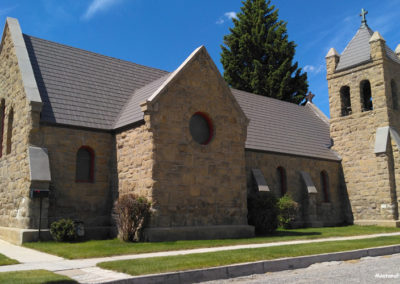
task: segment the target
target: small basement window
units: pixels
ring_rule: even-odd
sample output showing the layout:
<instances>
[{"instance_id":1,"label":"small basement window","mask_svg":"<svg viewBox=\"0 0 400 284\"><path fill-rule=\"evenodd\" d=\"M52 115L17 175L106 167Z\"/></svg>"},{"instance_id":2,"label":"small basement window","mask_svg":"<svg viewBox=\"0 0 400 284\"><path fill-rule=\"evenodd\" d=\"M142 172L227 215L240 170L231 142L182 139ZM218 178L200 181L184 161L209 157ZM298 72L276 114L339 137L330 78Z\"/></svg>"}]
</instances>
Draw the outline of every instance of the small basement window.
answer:
<instances>
[{"instance_id":1,"label":"small basement window","mask_svg":"<svg viewBox=\"0 0 400 284\"><path fill-rule=\"evenodd\" d=\"M94 161L95 157L94 152L90 147L86 146L82 146L78 151L76 157L76 182L94 182Z\"/></svg>"},{"instance_id":2,"label":"small basement window","mask_svg":"<svg viewBox=\"0 0 400 284\"><path fill-rule=\"evenodd\" d=\"M361 100L362 112L369 111L373 110L372 97L371 90L371 86L369 80L363 80L360 84L360 96Z\"/></svg>"},{"instance_id":3,"label":"small basement window","mask_svg":"<svg viewBox=\"0 0 400 284\"><path fill-rule=\"evenodd\" d=\"M209 144L211 140L213 137L213 126L211 121L209 117L205 114L201 112L197 112L190 118L189 127L190 133L192 137L198 144L205 145Z\"/></svg>"},{"instance_id":4,"label":"small basement window","mask_svg":"<svg viewBox=\"0 0 400 284\"><path fill-rule=\"evenodd\" d=\"M341 108L341 116L347 116L351 114L352 112L350 94L350 87L346 86L342 86L340 90Z\"/></svg>"}]
</instances>

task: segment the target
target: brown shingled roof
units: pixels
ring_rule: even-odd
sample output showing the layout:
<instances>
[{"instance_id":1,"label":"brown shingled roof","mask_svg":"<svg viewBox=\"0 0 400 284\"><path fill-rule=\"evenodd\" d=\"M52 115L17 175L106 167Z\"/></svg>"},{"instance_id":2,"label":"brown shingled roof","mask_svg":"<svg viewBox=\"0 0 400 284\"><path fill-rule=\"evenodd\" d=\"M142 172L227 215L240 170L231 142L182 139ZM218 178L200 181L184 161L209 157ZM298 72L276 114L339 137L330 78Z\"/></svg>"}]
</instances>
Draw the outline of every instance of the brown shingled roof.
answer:
<instances>
[{"instance_id":1,"label":"brown shingled roof","mask_svg":"<svg viewBox=\"0 0 400 284\"><path fill-rule=\"evenodd\" d=\"M302 106L271 98L257 95L234 89L231 89L233 94L246 115L250 120L247 132L247 138L245 147L249 149L311 157L333 160L340 160L340 157L333 151L329 149L331 142L329 131L329 124L317 113L313 109L309 104Z\"/></svg>"},{"instance_id":2,"label":"brown shingled roof","mask_svg":"<svg viewBox=\"0 0 400 284\"><path fill-rule=\"evenodd\" d=\"M26 35L23 35L43 103L43 107L41 119L44 122L62 124L108 130L112 129L123 107L135 91L169 73L168 72L105 56Z\"/></svg>"},{"instance_id":3,"label":"brown shingled roof","mask_svg":"<svg viewBox=\"0 0 400 284\"><path fill-rule=\"evenodd\" d=\"M43 107L41 119L43 122L108 130L114 130L142 120L143 114L140 108L140 104L151 97L156 91L167 80L171 73L75 48L48 41L30 36L24 35L25 41L43 103ZM246 144L247 149L282 153L333 160L341 160L330 148L329 126L327 119L323 118L310 107L305 107L237 90L231 89L233 94L246 116L250 119Z\"/></svg>"}]
</instances>

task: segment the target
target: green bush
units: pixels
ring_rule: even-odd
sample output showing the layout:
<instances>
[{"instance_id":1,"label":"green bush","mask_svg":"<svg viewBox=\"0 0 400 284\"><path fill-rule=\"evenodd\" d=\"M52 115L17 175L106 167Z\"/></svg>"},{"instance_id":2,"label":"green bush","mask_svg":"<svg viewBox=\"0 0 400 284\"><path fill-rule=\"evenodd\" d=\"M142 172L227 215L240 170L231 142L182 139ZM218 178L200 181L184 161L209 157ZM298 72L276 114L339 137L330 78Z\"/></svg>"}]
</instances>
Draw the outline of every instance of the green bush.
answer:
<instances>
[{"instance_id":1,"label":"green bush","mask_svg":"<svg viewBox=\"0 0 400 284\"><path fill-rule=\"evenodd\" d=\"M279 212L278 219L280 228L281 227L288 228L292 228L292 223L295 219L298 213L299 207L298 203L293 200L289 195L285 195L279 199L277 204Z\"/></svg>"},{"instance_id":2,"label":"green bush","mask_svg":"<svg viewBox=\"0 0 400 284\"><path fill-rule=\"evenodd\" d=\"M50 227L50 231L51 235L55 241L62 242L74 241L75 240L77 236L76 235L75 222L70 219L60 219L60 220L53 222Z\"/></svg>"},{"instance_id":3,"label":"green bush","mask_svg":"<svg viewBox=\"0 0 400 284\"><path fill-rule=\"evenodd\" d=\"M137 241L141 239L141 231L150 215L151 204L145 197L141 197L134 194L126 194L119 197L119 199L115 202L114 207L114 218L117 224L118 230L118 238L124 241Z\"/></svg>"},{"instance_id":4,"label":"green bush","mask_svg":"<svg viewBox=\"0 0 400 284\"><path fill-rule=\"evenodd\" d=\"M257 192L248 196L248 220L249 224L255 226L255 231L259 234L263 234L270 233L276 230L278 226L278 213L277 200L275 196L270 192Z\"/></svg>"}]
</instances>

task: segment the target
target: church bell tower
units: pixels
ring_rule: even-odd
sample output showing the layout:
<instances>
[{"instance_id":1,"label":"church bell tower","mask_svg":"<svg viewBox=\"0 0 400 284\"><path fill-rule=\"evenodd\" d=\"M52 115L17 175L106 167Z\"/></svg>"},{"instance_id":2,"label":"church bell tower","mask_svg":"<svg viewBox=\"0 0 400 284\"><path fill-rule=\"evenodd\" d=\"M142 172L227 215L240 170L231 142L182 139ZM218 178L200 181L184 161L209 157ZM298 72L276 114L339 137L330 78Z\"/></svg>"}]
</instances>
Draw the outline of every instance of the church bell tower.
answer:
<instances>
[{"instance_id":1,"label":"church bell tower","mask_svg":"<svg viewBox=\"0 0 400 284\"><path fill-rule=\"evenodd\" d=\"M385 40L377 31L373 31L367 24L366 16L367 12L362 8L361 16L362 20L360 27L341 55L332 47L326 56L327 76L329 92L330 114L330 131L333 142L333 148L342 158L342 164L344 179L355 224L366 225L400 226L399 215L400 187L400 100L398 91L400 86L400 44L394 53L386 44Z\"/></svg>"}]
</instances>

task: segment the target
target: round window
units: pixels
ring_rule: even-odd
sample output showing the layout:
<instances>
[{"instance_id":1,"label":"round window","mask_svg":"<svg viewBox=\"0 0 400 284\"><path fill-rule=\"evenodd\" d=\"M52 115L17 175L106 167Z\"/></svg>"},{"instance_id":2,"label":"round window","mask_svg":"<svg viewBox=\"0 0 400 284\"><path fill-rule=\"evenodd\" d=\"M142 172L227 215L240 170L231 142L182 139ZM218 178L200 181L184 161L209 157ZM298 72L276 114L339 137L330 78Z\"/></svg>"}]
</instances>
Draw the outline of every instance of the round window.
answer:
<instances>
[{"instance_id":1,"label":"round window","mask_svg":"<svg viewBox=\"0 0 400 284\"><path fill-rule=\"evenodd\" d=\"M213 129L212 124L210 120L205 114L198 112L192 116L190 120L189 125L190 132L194 140L198 143L202 145L206 145L211 141L213 134Z\"/></svg>"}]
</instances>

